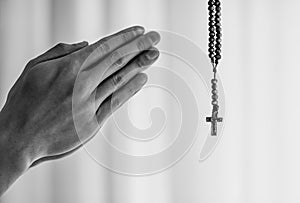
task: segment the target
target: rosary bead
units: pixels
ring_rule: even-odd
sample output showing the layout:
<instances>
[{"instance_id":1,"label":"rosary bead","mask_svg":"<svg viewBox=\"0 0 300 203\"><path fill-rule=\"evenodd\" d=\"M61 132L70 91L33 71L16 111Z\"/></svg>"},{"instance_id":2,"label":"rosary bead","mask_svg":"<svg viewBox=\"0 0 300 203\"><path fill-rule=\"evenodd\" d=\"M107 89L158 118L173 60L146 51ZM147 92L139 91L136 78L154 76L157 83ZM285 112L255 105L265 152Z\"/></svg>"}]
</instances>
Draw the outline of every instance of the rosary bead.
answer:
<instances>
[{"instance_id":1,"label":"rosary bead","mask_svg":"<svg viewBox=\"0 0 300 203\"><path fill-rule=\"evenodd\" d=\"M218 98L218 95L212 95L212 99L215 100L219 99Z\"/></svg>"},{"instance_id":2,"label":"rosary bead","mask_svg":"<svg viewBox=\"0 0 300 203\"><path fill-rule=\"evenodd\" d=\"M209 13L209 17L215 17L216 15L216 11L211 9L211 11L209 8L209 12L207 13Z\"/></svg>"},{"instance_id":3,"label":"rosary bead","mask_svg":"<svg viewBox=\"0 0 300 203\"><path fill-rule=\"evenodd\" d=\"M217 84L217 79L212 79L211 82L213 84Z\"/></svg>"},{"instance_id":4,"label":"rosary bead","mask_svg":"<svg viewBox=\"0 0 300 203\"><path fill-rule=\"evenodd\" d=\"M215 6L209 6L208 10L209 8L209 11L215 11Z\"/></svg>"},{"instance_id":5,"label":"rosary bead","mask_svg":"<svg viewBox=\"0 0 300 203\"><path fill-rule=\"evenodd\" d=\"M221 27L221 23L219 22L214 25L217 27Z\"/></svg>"},{"instance_id":6,"label":"rosary bead","mask_svg":"<svg viewBox=\"0 0 300 203\"><path fill-rule=\"evenodd\" d=\"M217 42L215 45L216 49L221 49L221 47L222 47L220 43Z\"/></svg>"},{"instance_id":7,"label":"rosary bead","mask_svg":"<svg viewBox=\"0 0 300 203\"><path fill-rule=\"evenodd\" d=\"M215 19L216 24L217 23L221 22L221 20L220 16L216 16Z\"/></svg>"},{"instance_id":8,"label":"rosary bead","mask_svg":"<svg viewBox=\"0 0 300 203\"><path fill-rule=\"evenodd\" d=\"M217 84L212 84L212 89L216 89L217 88Z\"/></svg>"},{"instance_id":9,"label":"rosary bead","mask_svg":"<svg viewBox=\"0 0 300 203\"><path fill-rule=\"evenodd\" d=\"M218 101L212 101L212 105L218 105Z\"/></svg>"},{"instance_id":10,"label":"rosary bead","mask_svg":"<svg viewBox=\"0 0 300 203\"><path fill-rule=\"evenodd\" d=\"M219 7L221 3L220 1L216 0L214 5Z\"/></svg>"},{"instance_id":11,"label":"rosary bead","mask_svg":"<svg viewBox=\"0 0 300 203\"><path fill-rule=\"evenodd\" d=\"M214 58L214 53L209 53L209 58Z\"/></svg>"},{"instance_id":12,"label":"rosary bead","mask_svg":"<svg viewBox=\"0 0 300 203\"><path fill-rule=\"evenodd\" d=\"M221 50L217 49L216 51L215 49L215 55L221 55Z\"/></svg>"},{"instance_id":13,"label":"rosary bead","mask_svg":"<svg viewBox=\"0 0 300 203\"><path fill-rule=\"evenodd\" d=\"M218 12L220 12L221 11L221 7L218 7L217 5L216 10Z\"/></svg>"},{"instance_id":14,"label":"rosary bead","mask_svg":"<svg viewBox=\"0 0 300 203\"><path fill-rule=\"evenodd\" d=\"M222 33L218 32L217 32L216 36L217 38L221 38L222 37Z\"/></svg>"},{"instance_id":15,"label":"rosary bead","mask_svg":"<svg viewBox=\"0 0 300 203\"><path fill-rule=\"evenodd\" d=\"M221 43L222 39L221 41L221 38L217 38L216 41L217 43Z\"/></svg>"},{"instance_id":16,"label":"rosary bead","mask_svg":"<svg viewBox=\"0 0 300 203\"><path fill-rule=\"evenodd\" d=\"M212 94L216 95L217 93L218 95L218 92L215 88L213 91L212 89Z\"/></svg>"},{"instance_id":17,"label":"rosary bead","mask_svg":"<svg viewBox=\"0 0 300 203\"><path fill-rule=\"evenodd\" d=\"M212 32L216 31L215 30L215 28L213 27L209 27L209 31Z\"/></svg>"},{"instance_id":18,"label":"rosary bead","mask_svg":"<svg viewBox=\"0 0 300 203\"><path fill-rule=\"evenodd\" d=\"M215 4L215 1L210 0L208 3L208 5L212 6L213 5Z\"/></svg>"},{"instance_id":19,"label":"rosary bead","mask_svg":"<svg viewBox=\"0 0 300 203\"><path fill-rule=\"evenodd\" d=\"M214 38L210 37L209 40L209 42L213 43L215 40Z\"/></svg>"},{"instance_id":20,"label":"rosary bead","mask_svg":"<svg viewBox=\"0 0 300 203\"><path fill-rule=\"evenodd\" d=\"M210 9L214 7L210 7L208 8L209 12L208 10L209 16L215 16L216 12L214 9Z\"/></svg>"},{"instance_id":21,"label":"rosary bead","mask_svg":"<svg viewBox=\"0 0 300 203\"><path fill-rule=\"evenodd\" d=\"M209 43L209 47L212 48L214 48L215 44L214 46L214 43Z\"/></svg>"},{"instance_id":22,"label":"rosary bead","mask_svg":"<svg viewBox=\"0 0 300 203\"><path fill-rule=\"evenodd\" d=\"M216 50L214 48L210 48L208 49L209 53L212 53Z\"/></svg>"},{"instance_id":23,"label":"rosary bead","mask_svg":"<svg viewBox=\"0 0 300 203\"><path fill-rule=\"evenodd\" d=\"M210 15L209 17L209 21L213 21L215 18L215 16L214 15Z\"/></svg>"},{"instance_id":24,"label":"rosary bead","mask_svg":"<svg viewBox=\"0 0 300 203\"><path fill-rule=\"evenodd\" d=\"M214 57L218 60L221 59L221 55L219 54L218 54Z\"/></svg>"},{"instance_id":25,"label":"rosary bead","mask_svg":"<svg viewBox=\"0 0 300 203\"><path fill-rule=\"evenodd\" d=\"M215 35L215 33L214 32L210 32L209 35L210 37L214 37Z\"/></svg>"}]
</instances>

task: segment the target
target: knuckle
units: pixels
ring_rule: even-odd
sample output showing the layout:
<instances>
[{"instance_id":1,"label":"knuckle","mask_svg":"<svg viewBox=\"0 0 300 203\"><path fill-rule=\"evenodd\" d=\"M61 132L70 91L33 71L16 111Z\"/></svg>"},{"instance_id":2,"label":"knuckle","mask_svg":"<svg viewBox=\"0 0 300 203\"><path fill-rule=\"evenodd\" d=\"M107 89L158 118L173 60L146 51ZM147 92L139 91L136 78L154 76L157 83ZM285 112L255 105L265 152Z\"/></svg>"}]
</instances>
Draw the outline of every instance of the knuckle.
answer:
<instances>
[{"instance_id":1,"label":"knuckle","mask_svg":"<svg viewBox=\"0 0 300 203\"><path fill-rule=\"evenodd\" d=\"M115 86L117 86L119 83L120 85L120 81L121 82L123 77L121 75L117 74L113 76L112 79L112 84Z\"/></svg>"},{"instance_id":2,"label":"knuckle","mask_svg":"<svg viewBox=\"0 0 300 203\"><path fill-rule=\"evenodd\" d=\"M115 64L117 67L121 67L122 66L124 62L124 58L122 58L118 59L115 63Z\"/></svg>"},{"instance_id":3,"label":"knuckle","mask_svg":"<svg viewBox=\"0 0 300 203\"><path fill-rule=\"evenodd\" d=\"M117 50L113 52L110 57L110 63L113 63L119 60L122 56L119 50Z\"/></svg>"},{"instance_id":4,"label":"knuckle","mask_svg":"<svg viewBox=\"0 0 300 203\"><path fill-rule=\"evenodd\" d=\"M120 104L120 99L116 97L113 97L111 103L112 109L113 109L119 106Z\"/></svg>"},{"instance_id":5,"label":"knuckle","mask_svg":"<svg viewBox=\"0 0 300 203\"><path fill-rule=\"evenodd\" d=\"M102 55L110 51L110 47L108 43L106 42L105 42L101 44L96 48L98 49L96 49L99 54Z\"/></svg>"},{"instance_id":6,"label":"knuckle","mask_svg":"<svg viewBox=\"0 0 300 203\"><path fill-rule=\"evenodd\" d=\"M140 51L142 51L148 49L151 45L151 39L150 41L149 37L144 36L142 37L141 37L137 43L137 46Z\"/></svg>"},{"instance_id":7,"label":"knuckle","mask_svg":"<svg viewBox=\"0 0 300 203\"><path fill-rule=\"evenodd\" d=\"M126 33L122 34L122 38L121 36L122 40L122 41L127 42L130 38L130 34L129 33Z\"/></svg>"},{"instance_id":8,"label":"knuckle","mask_svg":"<svg viewBox=\"0 0 300 203\"><path fill-rule=\"evenodd\" d=\"M122 40L125 42L132 40L134 36L134 33L132 32L127 32L123 34L122 35Z\"/></svg>"},{"instance_id":9,"label":"knuckle","mask_svg":"<svg viewBox=\"0 0 300 203\"><path fill-rule=\"evenodd\" d=\"M145 63L143 59L140 57L136 60L136 64L138 68L142 68L143 67Z\"/></svg>"},{"instance_id":10,"label":"knuckle","mask_svg":"<svg viewBox=\"0 0 300 203\"><path fill-rule=\"evenodd\" d=\"M144 39L140 39L137 43L137 47L140 51L145 50L146 47Z\"/></svg>"}]
</instances>

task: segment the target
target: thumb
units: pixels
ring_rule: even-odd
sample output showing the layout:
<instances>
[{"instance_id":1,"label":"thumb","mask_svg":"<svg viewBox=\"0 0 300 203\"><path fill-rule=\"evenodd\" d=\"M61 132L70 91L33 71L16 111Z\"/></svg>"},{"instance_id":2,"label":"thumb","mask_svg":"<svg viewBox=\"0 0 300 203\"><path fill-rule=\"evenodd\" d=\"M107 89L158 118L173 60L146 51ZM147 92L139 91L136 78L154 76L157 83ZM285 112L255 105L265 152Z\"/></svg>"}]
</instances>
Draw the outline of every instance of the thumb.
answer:
<instances>
[{"instance_id":1,"label":"thumb","mask_svg":"<svg viewBox=\"0 0 300 203\"><path fill-rule=\"evenodd\" d=\"M84 41L83 42L72 44L59 43L41 55L30 61L28 65L26 66L32 67L38 64L39 63L46 61L51 60L65 56L81 49L87 46L88 46L88 42Z\"/></svg>"}]
</instances>

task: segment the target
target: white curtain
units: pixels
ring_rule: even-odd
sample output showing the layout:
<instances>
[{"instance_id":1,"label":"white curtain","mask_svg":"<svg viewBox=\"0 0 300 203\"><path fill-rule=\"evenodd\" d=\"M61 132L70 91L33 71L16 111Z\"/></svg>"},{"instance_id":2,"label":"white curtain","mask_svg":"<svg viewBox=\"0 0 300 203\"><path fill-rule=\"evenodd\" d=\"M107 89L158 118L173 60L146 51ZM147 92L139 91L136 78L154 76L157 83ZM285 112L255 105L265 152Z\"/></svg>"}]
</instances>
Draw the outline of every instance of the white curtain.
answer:
<instances>
[{"instance_id":1,"label":"white curtain","mask_svg":"<svg viewBox=\"0 0 300 203\"><path fill-rule=\"evenodd\" d=\"M300 111L298 104L300 99L298 91L300 70L297 65L299 57L300 34L299 13L300 2L296 0L228 0L222 2L223 54L219 69L226 96L226 122L222 138L213 154L203 162L198 163L201 137L198 139L183 159L171 168L155 175L136 177L118 174L101 167L89 157L84 149L67 158L43 164L32 169L15 183L0 200L1 203L23 202L28 203L41 202L45 203L108 202L117 203L121 202L144 203L152 202L163 203L183 202L196 203L200 202L213 203L225 202L238 203L279 203L284 202L295 203L300 201L300 186L299 133L297 128ZM8 91L28 61L58 42L75 42L85 40L92 42L110 33L128 26L139 24L149 29L166 30L182 35L191 40L206 52L207 42L207 0L201 0L88 0L0 0L0 104L4 103ZM169 103L163 96L157 100L162 103ZM149 102L144 98L139 105ZM160 80L168 80L167 76ZM138 117L138 112L132 114Z\"/></svg>"}]
</instances>

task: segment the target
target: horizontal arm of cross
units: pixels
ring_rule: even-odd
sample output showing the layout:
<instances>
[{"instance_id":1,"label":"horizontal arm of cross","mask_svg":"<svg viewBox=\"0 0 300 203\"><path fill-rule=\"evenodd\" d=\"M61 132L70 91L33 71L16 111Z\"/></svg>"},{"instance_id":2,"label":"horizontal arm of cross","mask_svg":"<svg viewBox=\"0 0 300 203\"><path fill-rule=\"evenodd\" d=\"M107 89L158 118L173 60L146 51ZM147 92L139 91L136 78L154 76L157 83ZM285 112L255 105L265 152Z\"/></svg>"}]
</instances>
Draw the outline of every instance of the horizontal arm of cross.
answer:
<instances>
[{"instance_id":1,"label":"horizontal arm of cross","mask_svg":"<svg viewBox=\"0 0 300 203\"><path fill-rule=\"evenodd\" d=\"M206 117L206 122L214 122L214 121L218 122L222 122L223 120L223 118L221 117L216 118L210 117Z\"/></svg>"}]
</instances>

